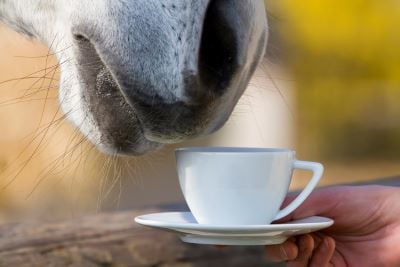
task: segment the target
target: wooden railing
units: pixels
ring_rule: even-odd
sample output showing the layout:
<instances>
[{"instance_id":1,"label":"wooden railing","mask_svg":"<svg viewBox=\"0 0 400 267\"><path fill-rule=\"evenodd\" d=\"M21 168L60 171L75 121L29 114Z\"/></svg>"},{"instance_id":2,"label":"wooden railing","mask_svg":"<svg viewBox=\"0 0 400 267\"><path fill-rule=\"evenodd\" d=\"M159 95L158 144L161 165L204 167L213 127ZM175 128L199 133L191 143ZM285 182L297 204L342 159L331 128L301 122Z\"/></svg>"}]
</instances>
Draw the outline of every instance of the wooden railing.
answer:
<instances>
[{"instance_id":1,"label":"wooden railing","mask_svg":"<svg viewBox=\"0 0 400 267\"><path fill-rule=\"evenodd\" d=\"M202 266L206 267L219 266L227 267L244 266L282 266L269 264L265 257L263 247L228 247L222 249L214 246L196 245L187 244L180 241L175 234L139 226L132 220L136 215L164 210L170 210L171 206L160 208L150 208L141 210L96 214L77 219L55 223L7 224L0 227L0 266L83 266L87 267L96 266L160 266L164 267L173 266ZM400 186L400 178L390 178L376 181L372 183L395 186ZM174 207L179 209L179 205Z\"/></svg>"}]
</instances>

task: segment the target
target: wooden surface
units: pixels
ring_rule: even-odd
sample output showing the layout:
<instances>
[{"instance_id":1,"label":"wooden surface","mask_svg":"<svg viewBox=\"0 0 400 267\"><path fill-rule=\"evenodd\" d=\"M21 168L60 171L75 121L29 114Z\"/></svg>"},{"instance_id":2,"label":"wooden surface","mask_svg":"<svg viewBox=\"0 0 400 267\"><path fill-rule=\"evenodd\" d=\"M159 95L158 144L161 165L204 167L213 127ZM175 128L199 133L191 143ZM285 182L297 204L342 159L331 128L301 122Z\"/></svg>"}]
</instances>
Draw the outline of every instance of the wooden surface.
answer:
<instances>
[{"instance_id":1,"label":"wooden surface","mask_svg":"<svg viewBox=\"0 0 400 267\"><path fill-rule=\"evenodd\" d=\"M138 211L129 211L91 215L78 219L56 223L7 224L0 227L0 266L83 266L87 267L96 266L161 266L165 267L172 266L202 266L206 267L219 266L233 267L238 266L282 266L268 264L262 246L246 247L229 247L222 249L212 246L186 244L180 241L175 234L143 227L134 223L133 218L138 215L162 210L183 209L177 206L171 207L166 206L159 208L151 208ZM373 183L377 184L400 186L400 178L388 178Z\"/></svg>"},{"instance_id":2,"label":"wooden surface","mask_svg":"<svg viewBox=\"0 0 400 267\"><path fill-rule=\"evenodd\" d=\"M98 214L66 222L43 224L25 224L5 225L0 228L0 266L83 266L87 267L94 266L202 266L267 266L262 247L230 247L222 249L212 246L192 245L181 242L175 234L160 231L137 225L133 220L134 216L144 213L155 212L154 208L137 212L128 211L124 212Z\"/></svg>"}]
</instances>

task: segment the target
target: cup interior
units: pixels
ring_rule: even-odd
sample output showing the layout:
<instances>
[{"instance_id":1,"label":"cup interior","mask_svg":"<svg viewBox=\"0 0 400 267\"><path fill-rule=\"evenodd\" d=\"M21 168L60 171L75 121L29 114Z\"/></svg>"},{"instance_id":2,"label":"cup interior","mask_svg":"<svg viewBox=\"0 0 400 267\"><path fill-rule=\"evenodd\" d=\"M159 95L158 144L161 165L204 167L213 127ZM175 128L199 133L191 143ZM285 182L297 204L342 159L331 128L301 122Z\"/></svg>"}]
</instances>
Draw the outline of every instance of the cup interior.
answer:
<instances>
[{"instance_id":1,"label":"cup interior","mask_svg":"<svg viewBox=\"0 0 400 267\"><path fill-rule=\"evenodd\" d=\"M177 154L178 153L182 152L201 153L283 153L294 152L290 149L282 148L269 148L247 147L186 147L184 148L180 148L176 149Z\"/></svg>"}]
</instances>

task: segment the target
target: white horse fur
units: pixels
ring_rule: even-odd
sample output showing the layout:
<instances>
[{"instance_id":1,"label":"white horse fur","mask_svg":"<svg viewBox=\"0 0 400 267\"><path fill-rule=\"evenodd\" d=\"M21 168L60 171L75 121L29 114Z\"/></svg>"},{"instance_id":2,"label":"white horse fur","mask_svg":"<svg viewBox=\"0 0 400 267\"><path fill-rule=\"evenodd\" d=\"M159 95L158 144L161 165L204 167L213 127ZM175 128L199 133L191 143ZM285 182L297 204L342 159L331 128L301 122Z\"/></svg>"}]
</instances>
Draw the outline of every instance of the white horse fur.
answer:
<instances>
[{"instance_id":1,"label":"white horse fur","mask_svg":"<svg viewBox=\"0 0 400 267\"><path fill-rule=\"evenodd\" d=\"M262 0L51 0L0 0L0 21L21 33L40 40L49 46L58 57L61 72L60 99L61 105L67 116L84 135L100 149L107 153L138 155L154 149L165 143L172 143L213 132L224 124L247 85L250 78L263 56L268 34L265 10Z\"/></svg>"}]
</instances>

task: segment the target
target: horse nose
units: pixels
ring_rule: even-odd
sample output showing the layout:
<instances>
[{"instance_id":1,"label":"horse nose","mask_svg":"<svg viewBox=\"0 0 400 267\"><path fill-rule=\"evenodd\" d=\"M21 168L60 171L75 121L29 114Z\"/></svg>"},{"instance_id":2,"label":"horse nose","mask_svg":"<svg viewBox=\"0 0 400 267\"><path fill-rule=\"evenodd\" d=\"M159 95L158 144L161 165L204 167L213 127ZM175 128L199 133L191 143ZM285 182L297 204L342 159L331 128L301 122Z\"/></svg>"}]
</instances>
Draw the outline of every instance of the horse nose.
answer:
<instances>
[{"instance_id":1,"label":"horse nose","mask_svg":"<svg viewBox=\"0 0 400 267\"><path fill-rule=\"evenodd\" d=\"M176 142L215 131L226 121L247 85L249 79L262 57L266 42L266 17L264 7L261 0L214 0L180 1L169 0L158 3L151 1L129 1L133 6L124 5L117 16L112 16L112 23L105 24L100 21L90 28L85 27L77 28L93 45L102 63L115 81L127 103L131 105L146 137L152 141L167 142ZM140 9L134 6L137 2L141 3ZM119 1L111 2L117 5ZM87 49L82 49L84 54Z\"/></svg>"},{"instance_id":2,"label":"horse nose","mask_svg":"<svg viewBox=\"0 0 400 267\"><path fill-rule=\"evenodd\" d=\"M208 134L220 128L228 118L235 104L241 95L247 84L248 79L257 64L265 43L265 36L258 36L253 32L252 25L256 24L249 12L242 6L245 1L215 0L210 2L205 13L200 36L198 40L198 52L190 55L193 61L181 68L183 95L173 98L166 98L159 95L136 95L131 98L133 105L142 124L144 133L147 139L158 142L169 143L177 142L204 134ZM259 49L257 57L249 53ZM257 41L253 43L249 41L252 37Z\"/></svg>"},{"instance_id":3,"label":"horse nose","mask_svg":"<svg viewBox=\"0 0 400 267\"><path fill-rule=\"evenodd\" d=\"M136 111L143 128L144 135L148 140L164 143L174 143L213 132L221 127L228 118L239 98L247 86L248 81L260 59L264 49L266 40L263 30L266 23L257 23L257 18L251 10L259 5L252 5L255 1L241 0L212 0L208 5L203 18L201 32L196 42L190 44L195 51L183 58L184 62L180 70L181 82L175 85L180 89L173 95L158 93L147 95L136 91L130 99ZM258 32L253 26L262 24ZM265 12L259 12L265 16Z\"/></svg>"}]
</instances>

